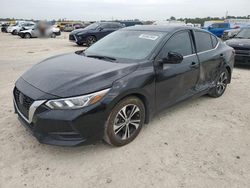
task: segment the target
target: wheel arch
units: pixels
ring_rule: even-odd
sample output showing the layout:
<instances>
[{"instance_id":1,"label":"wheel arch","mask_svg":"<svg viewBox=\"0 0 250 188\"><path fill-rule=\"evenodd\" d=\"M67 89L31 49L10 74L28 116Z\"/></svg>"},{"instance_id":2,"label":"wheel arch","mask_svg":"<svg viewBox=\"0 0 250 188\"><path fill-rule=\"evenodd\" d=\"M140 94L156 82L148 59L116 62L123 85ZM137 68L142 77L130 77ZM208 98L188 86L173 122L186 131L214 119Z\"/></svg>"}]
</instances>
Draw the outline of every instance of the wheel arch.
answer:
<instances>
[{"instance_id":1,"label":"wheel arch","mask_svg":"<svg viewBox=\"0 0 250 188\"><path fill-rule=\"evenodd\" d=\"M116 98L114 101L113 106L112 104L112 109L122 100L128 97L135 97L139 99L143 102L145 109L145 122L144 122L145 124L149 123L150 120L152 115L150 106L151 106L149 101L148 99L143 93L139 92L131 92L124 94L117 97Z\"/></svg>"},{"instance_id":2,"label":"wheel arch","mask_svg":"<svg viewBox=\"0 0 250 188\"><path fill-rule=\"evenodd\" d=\"M229 76L228 83L231 83L231 77L232 71L230 67L231 66L226 65L228 66L225 67L228 72Z\"/></svg>"}]
</instances>

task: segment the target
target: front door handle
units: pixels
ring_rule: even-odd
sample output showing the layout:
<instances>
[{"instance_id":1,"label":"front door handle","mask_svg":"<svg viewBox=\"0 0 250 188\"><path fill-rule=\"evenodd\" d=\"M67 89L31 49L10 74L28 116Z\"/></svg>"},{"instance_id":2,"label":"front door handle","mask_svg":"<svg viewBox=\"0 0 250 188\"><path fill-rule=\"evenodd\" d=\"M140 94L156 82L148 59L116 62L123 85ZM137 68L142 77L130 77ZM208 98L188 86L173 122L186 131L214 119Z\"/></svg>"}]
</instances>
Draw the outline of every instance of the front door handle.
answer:
<instances>
[{"instance_id":1,"label":"front door handle","mask_svg":"<svg viewBox=\"0 0 250 188\"><path fill-rule=\"evenodd\" d=\"M199 67L199 63L197 62L192 62L190 65L191 68L198 68Z\"/></svg>"}]
</instances>

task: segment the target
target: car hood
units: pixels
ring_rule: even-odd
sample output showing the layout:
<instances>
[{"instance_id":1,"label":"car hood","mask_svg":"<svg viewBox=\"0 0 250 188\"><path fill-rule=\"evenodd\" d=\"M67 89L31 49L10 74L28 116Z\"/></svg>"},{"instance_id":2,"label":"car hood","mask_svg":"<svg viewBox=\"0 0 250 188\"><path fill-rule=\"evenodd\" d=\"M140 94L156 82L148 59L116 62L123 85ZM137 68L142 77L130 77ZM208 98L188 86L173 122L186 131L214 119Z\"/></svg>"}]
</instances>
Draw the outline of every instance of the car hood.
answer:
<instances>
[{"instance_id":1,"label":"car hood","mask_svg":"<svg viewBox=\"0 0 250 188\"><path fill-rule=\"evenodd\" d=\"M250 39L239 39L236 38L226 41L226 44L232 47L237 47L246 48L250 48Z\"/></svg>"},{"instance_id":2,"label":"car hood","mask_svg":"<svg viewBox=\"0 0 250 188\"><path fill-rule=\"evenodd\" d=\"M77 30L73 30L70 34L74 34L73 35L77 34L81 32L86 32L86 30L82 29L75 29Z\"/></svg>"},{"instance_id":3,"label":"car hood","mask_svg":"<svg viewBox=\"0 0 250 188\"><path fill-rule=\"evenodd\" d=\"M80 33L87 33L93 31L92 29L80 28L81 29L77 29L73 30L70 34L74 35Z\"/></svg>"},{"instance_id":4,"label":"car hood","mask_svg":"<svg viewBox=\"0 0 250 188\"><path fill-rule=\"evenodd\" d=\"M105 61L97 59L87 57L74 53L65 54L49 58L34 66L20 77L36 88L48 94L54 95L60 97L67 97L81 95L108 88L112 87L113 82L118 79L134 71L138 67L138 63L121 63Z\"/></svg>"}]
</instances>

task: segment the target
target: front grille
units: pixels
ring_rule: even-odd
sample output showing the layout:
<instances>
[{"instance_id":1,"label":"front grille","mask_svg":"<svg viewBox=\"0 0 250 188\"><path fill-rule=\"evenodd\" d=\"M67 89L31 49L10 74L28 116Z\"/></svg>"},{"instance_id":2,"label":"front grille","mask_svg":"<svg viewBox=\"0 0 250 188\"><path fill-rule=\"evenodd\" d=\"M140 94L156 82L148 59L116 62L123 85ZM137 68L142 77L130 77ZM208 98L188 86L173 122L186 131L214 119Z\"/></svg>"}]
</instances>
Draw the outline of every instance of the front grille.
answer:
<instances>
[{"instance_id":1,"label":"front grille","mask_svg":"<svg viewBox=\"0 0 250 188\"><path fill-rule=\"evenodd\" d=\"M74 35L69 35L69 40L75 41L75 39Z\"/></svg>"},{"instance_id":2,"label":"front grille","mask_svg":"<svg viewBox=\"0 0 250 188\"><path fill-rule=\"evenodd\" d=\"M18 109L28 120L29 109L30 107L34 101L34 100L29 97L25 95L21 92L15 87L14 92L14 98Z\"/></svg>"},{"instance_id":3,"label":"front grille","mask_svg":"<svg viewBox=\"0 0 250 188\"><path fill-rule=\"evenodd\" d=\"M239 46L236 46L238 47L232 47L236 50L241 50L250 51L250 48L248 47L241 46L243 47Z\"/></svg>"}]
</instances>

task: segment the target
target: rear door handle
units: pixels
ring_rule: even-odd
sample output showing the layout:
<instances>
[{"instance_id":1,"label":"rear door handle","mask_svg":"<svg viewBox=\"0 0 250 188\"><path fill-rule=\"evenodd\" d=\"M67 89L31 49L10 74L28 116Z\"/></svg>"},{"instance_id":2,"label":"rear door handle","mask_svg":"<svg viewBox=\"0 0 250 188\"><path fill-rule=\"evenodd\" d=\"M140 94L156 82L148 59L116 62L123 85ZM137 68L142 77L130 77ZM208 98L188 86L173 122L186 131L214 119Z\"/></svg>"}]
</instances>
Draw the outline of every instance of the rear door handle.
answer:
<instances>
[{"instance_id":1,"label":"rear door handle","mask_svg":"<svg viewBox=\"0 0 250 188\"><path fill-rule=\"evenodd\" d=\"M198 68L199 67L199 63L197 62L192 62L190 65L191 68Z\"/></svg>"}]
</instances>

